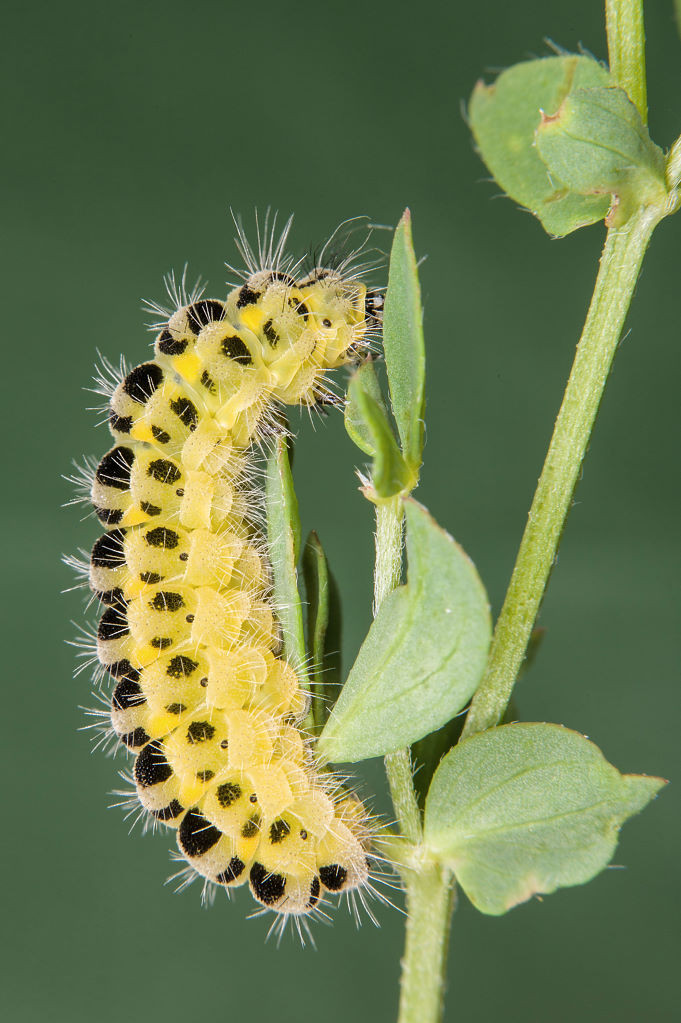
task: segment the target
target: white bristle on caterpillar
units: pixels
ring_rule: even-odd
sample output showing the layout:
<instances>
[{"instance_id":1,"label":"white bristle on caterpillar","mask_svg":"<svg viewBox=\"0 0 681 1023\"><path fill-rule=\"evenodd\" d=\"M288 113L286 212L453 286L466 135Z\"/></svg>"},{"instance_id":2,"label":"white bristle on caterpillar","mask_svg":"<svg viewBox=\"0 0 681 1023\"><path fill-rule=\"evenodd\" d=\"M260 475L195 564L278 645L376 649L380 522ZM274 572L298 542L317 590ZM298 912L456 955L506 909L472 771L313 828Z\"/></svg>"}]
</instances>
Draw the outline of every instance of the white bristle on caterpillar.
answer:
<instances>
[{"instance_id":1,"label":"white bristle on caterpillar","mask_svg":"<svg viewBox=\"0 0 681 1023\"><path fill-rule=\"evenodd\" d=\"M380 322L381 296L365 287L357 254L304 271L285 251L290 219L279 236L267 217L255 252L238 223L237 245L248 270L225 300L204 297L203 284L188 290L185 275L165 278L171 306L149 305L157 332L153 358L132 369L102 359L94 390L105 397L114 446L95 464L88 461L73 480L87 495L105 530L93 546L88 562L69 560L104 608L94 637L86 639L84 657L114 681L108 714L112 734L135 756L129 792L119 793L128 812L177 830L181 888L200 876L205 895L248 883L255 900L282 920L303 918L314 916L326 895L369 891L369 818L361 802L316 762L311 741L300 728L309 700L292 665L282 658L266 545L262 538L263 501L255 455L258 443L283 429L279 410L287 405L315 406L339 403L326 381L327 372L368 352Z\"/></svg>"}]
</instances>

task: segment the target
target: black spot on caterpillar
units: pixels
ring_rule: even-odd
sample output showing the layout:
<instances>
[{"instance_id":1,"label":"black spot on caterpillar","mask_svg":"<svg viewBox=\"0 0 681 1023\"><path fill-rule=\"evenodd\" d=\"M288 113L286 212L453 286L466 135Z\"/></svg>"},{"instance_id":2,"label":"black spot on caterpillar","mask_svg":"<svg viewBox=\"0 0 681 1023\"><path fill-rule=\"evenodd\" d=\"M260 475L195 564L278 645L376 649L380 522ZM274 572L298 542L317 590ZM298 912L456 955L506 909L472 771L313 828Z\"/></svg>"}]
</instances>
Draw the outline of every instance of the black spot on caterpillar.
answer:
<instances>
[{"instance_id":1,"label":"black spot on caterpillar","mask_svg":"<svg viewBox=\"0 0 681 1023\"><path fill-rule=\"evenodd\" d=\"M145 536L145 540L151 547L162 548L168 550L176 548L179 543L179 536L175 531L166 527L158 527L148 531Z\"/></svg>"},{"instance_id":2,"label":"black spot on caterpillar","mask_svg":"<svg viewBox=\"0 0 681 1023\"><path fill-rule=\"evenodd\" d=\"M275 348L279 341L279 336L273 326L273 322L270 318L263 326L263 333L271 346Z\"/></svg>"},{"instance_id":3,"label":"black spot on caterpillar","mask_svg":"<svg viewBox=\"0 0 681 1023\"><path fill-rule=\"evenodd\" d=\"M172 462L166 459L156 459L149 463L147 474L159 482L164 483L169 485L173 485L181 479L182 474L178 467Z\"/></svg>"},{"instance_id":4,"label":"black spot on caterpillar","mask_svg":"<svg viewBox=\"0 0 681 1023\"><path fill-rule=\"evenodd\" d=\"M240 309L248 305L257 303L260 297L260 293L253 290L247 285L243 285L239 290L236 303L237 308Z\"/></svg>"},{"instance_id":5,"label":"black spot on caterpillar","mask_svg":"<svg viewBox=\"0 0 681 1023\"><path fill-rule=\"evenodd\" d=\"M228 868L215 876L218 883L227 885L239 878L243 873L246 865L239 858L235 856L230 861Z\"/></svg>"},{"instance_id":6,"label":"black spot on caterpillar","mask_svg":"<svg viewBox=\"0 0 681 1023\"><path fill-rule=\"evenodd\" d=\"M122 510L116 509L107 509L93 504L93 508L97 516L104 524L111 525L119 523L122 519L123 514Z\"/></svg>"},{"instance_id":7,"label":"black spot on caterpillar","mask_svg":"<svg viewBox=\"0 0 681 1023\"><path fill-rule=\"evenodd\" d=\"M158 427L152 424L150 428L152 433L153 438L160 444L166 444L170 442L171 438L170 434Z\"/></svg>"},{"instance_id":8,"label":"black spot on caterpillar","mask_svg":"<svg viewBox=\"0 0 681 1023\"><path fill-rule=\"evenodd\" d=\"M319 900L320 890L321 889L319 877L314 876L310 885L310 894L308 902L308 907L314 907Z\"/></svg>"},{"instance_id":9,"label":"black spot on caterpillar","mask_svg":"<svg viewBox=\"0 0 681 1023\"><path fill-rule=\"evenodd\" d=\"M150 742L137 757L134 770L135 778L139 785L144 788L159 784L169 779L173 772L162 750Z\"/></svg>"},{"instance_id":10,"label":"black spot on caterpillar","mask_svg":"<svg viewBox=\"0 0 681 1023\"><path fill-rule=\"evenodd\" d=\"M157 584L162 581L163 577L159 573L151 572L141 572L139 577L141 581L147 584L152 585Z\"/></svg>"},{"instance_id":11,"label":"black spot on caterpillar","mask_svg":"<svg viewBox=\"0 0 681 1023\"><path fill-rule=\"evenodd\" d=\"M187 677L198 668L198 663L187 656L183 655L176 655L170 662L166 670L166 674L171 677L177 679Z\"/></svg>"},{"instance_id":12,"label":"black spot on caterpillar","mask_svg":"<svg viewBox=\"0 0 681 1023\"><path fill-rule=\"evenodd\" d=\"M109 421L112 431L122 433L129 433L131 429L133 421L132 416L120 416L115 411L111 410L109 414Z\"/></svg>"},{"instance_id":13,"label":"black spot on caterpillar","mask_svg":"<svg viewBox=\"0 0 681 1023\"><path fill-rule=\"evenodd\" d=\"M117 605L106 609L100 620L98 628L98 638L105 641L121 638L129 633L128 625L124 609Z\"/></svg>"},{"instance_id":14,"label":"black spot on caterpillar","mask_svg":"<svg viewBox=\"0 0 681 1023\"><path fill-rule=\"evenodd\" d=\"M123 382L123 389L136 403L145 404L163 380L163 373L159 366L154 363L146 363L137 367L130 372Z\"/></svg>"},{"instance_id":15,"label":"black spot on caterpillar","mask_svg":"<svg viewBox=\"0 0 681 1023\"><path fill-rule=\"evenodd\" d=\"M358 800L344 792L330 772L318 768L310 740L300 726L309 702L294 667L283 658L254 483L260 445L282 428L282 406L316 407L339 404L326 382L328 372L361 356L380 319L381 295L371 292L342 262L314 268L301 279L283 253L283 238L264 265L245 248L250 274L225 300L181 293L156 325L155 358L130 371L112 392L108 420L116 445L103 456L93 475L92 498L96 513L109 529L92 545L89 586L106 606L97 627L97 654L112 678L111 724L121 743L136 754L133 772L137 799L154 820L176 830L179 849L191 870L217 886L248 884L256 901L286 917L313 915L323 893L357 890L368 884L366 812Z\"/></svg>"},{"instance_id":16,"label":"black spot on caterpillar","mask_svg":"<svg viewBox=\"0 0 681 1023\"><path fill-rule=\"evenodd\" d=\"M244 341L236 335L223 338L221 344L221 348L224 355L238 363L244 365L248 365L252 364L252 358L248 348Z\"/></svg>"},{"instance_id":17,"label":"black spot on caterpillar","mask_svg":"<svg viewBox=\"0 0 681 1023\"><path fill-rule=\"evenodd\" d=\"M134 458L134 452L129 447L116 447L106 454L99 463L96 472L96 478L102 485L121 490L128 490L130 486L130 473Z\"/></svg>"},{"instance_id":18,"label":"black spot on caterpillar","mask_svg":"<svg viewBox=\"0 0 681 1023\"><path fill-rule=\"evenodd\" d=\"M125 556L123 548L123 543L125 535L125 530L115 529L104 534L94 543L91 554L91 563L93 567L114 568L125 564Z\"/></svg>"},{"instance_id":19,"label":"black spot on caterpillar","mask_svg":"<svg viewBox=\"0 0 681 1023\"><path fill-rule=\"evenodd\" d=\"M221 807L225 808L231 806L236 800L240 798L242 791L238 784L228 782L220 785L217 789L217 797Z\"/></svg>"},{"instance_id":20,"label":"black spot on caterpillar","mask_svg":"<svg viewBox=\"0 0 681 1023\"><path fill-rule=\"evenodd\" d=\"M175 340L169 330L165 329L161 334L157 341L157 345L159 352L169 355L178 355L183 353L187 347L188 342L185 340Z\"/></svg>"},{"instance_id":21,"label":"black spot on caterpillar","mask_svg":"<svg viewBox=\"0 0 681 1023\"><path fill-rule=\"evenodd\" d=\"M150 813L157 819L163 821L173 820L180 816L184 811L184 808L180 802L176 799L172 799L170 803L165 807L157 809L150 809Z\"/></svg>"},{"instance_id":22,"label":"black spot on caterpillar","mask_svg":"<svg viewBox=\"0 0 681 1023\"><path fill-rule=\"evenodd\" d=\"M150 738L143 727L136 727L133 731L121 734L120 737L121 741L130 749L135 749L144 746L149 742Z\"/></svg>"},{"instance_id":23,"label":"black spot on caterpillar","mask_svg":"<svg viewBox=\"0 0 681 1023\"><path fill-rule=\"evenodd\" d=\"M190 744L198 743L207 741L213 738L215 734L215 728L208 721L196 721L191 723L187 731L187 739Z\"/></svg>"},{"instance_id":24,"label":"black spot on caterpillar","mask_svg":"<svg viewBox=\"0 0 681 1023\"><path fill-rule=\"evenodd\" d=\"M254 815L245 822L241 830L241 836L244 838L252 838L257 835L260 829L260 819L258 815Z\"/></svg>"},{"instance_id":25,"label":"black spot on caterpillar","mask_svg":"<svg viewBox=\"0 0 681 1023\"><path fill-rule=\"evenodd\" d=\"M127 658L119 661L112 663L106 665L107 670L112 677L117 678L127 678L135 681L139 681L140 674L138 670L132 667Z\"/></svg>"},{"instance_id":26,"label":"black spot on caterpillar","mask_svg":"<svg viewBox=\"0 0 681 1023\"><path fill-rule=\"evenodd\" d=\"M170 402L170 407L173 413L191 430L195 430L198 423L198 413L196 407L188 398L180 397Z\"/></svg>"},{"instance_id":27,"label":"black spot on caterpillar","mask_svg":"<svg viewBox=\"0 0 681 1023\"><path fill-rule=\"evenodd\" d=\"M347 872L344 868L337 864L333 864L325 867L320 867L319 872L321 881L325 888L330 891L341 891L347 877Z\"/></svg>"},{"instance_id":28,"label":"black spot on caterpillar","mask_svg":"<svg viewBox=\"0 0 681 1023\"><path fill-rule=\"evenodd\" d=\"M175 612L184 606L184 601L181 595L177 593L166 591L158 591L148 605L155 610Z\"/></svg>"},{"instance_id":29,"label":"black spot on caterpillar","mask_svg":"<svg viewBox=\"0 0 681 1023\"><path fill-rule=\"evenodd\" d=\"M188 811L180 825L179 836L179 844L188 856L193 857L201 856L208 852L220 839L221 833L215 826L195 808Z\"/></svg>"},{"instance_id":30,"label":"black spot on caterpillar","mask_svg":"<svg viewBox=\"0 0 681 1023\"><path fill-rule=\"evenodd\" d=\"M278 902L284 895L286 886L286 878L280 874L268 872L261 863L255 862L252 867L250 873L251 888L256 898L266 906L271 906Z\"/></svg>"},{"instance_id":31,"label":"black spot on caterpillar","mask_svg":"<svg viewBox=\"0 0 681 1023\"><path fill-rule=\"evenodd\" d=\"M212 300L201 300L188 307L186 313L189 324L194 333L199 334L201 329L209 323L213 321L219 321L223 319L225 315L225 311L224 307L220 302Z\"/></svg>"},{"instance_id":32,"label":"black spot on caterpillar","mask_svg":"<svg viewBox=\"0 0 681 1023\"><path fill-rule=\"evenodd\" d=\"M115 688L113 695L112 702L115 709L126 710L142 704L146 701L138 682L126 678L120 681Z\"/></svg>"},{"instance_id":33,"label":"black spot on caterpillar","mask_svg":"<svg viewBox=\"0 0 681 1023\"><path fill-rule=\"evenodd\" d=\"M284 819L279 819L271 823L269 835L271 844L277 844L283 841L290 833L290 826Z\"/></svg>"}]
</instances>

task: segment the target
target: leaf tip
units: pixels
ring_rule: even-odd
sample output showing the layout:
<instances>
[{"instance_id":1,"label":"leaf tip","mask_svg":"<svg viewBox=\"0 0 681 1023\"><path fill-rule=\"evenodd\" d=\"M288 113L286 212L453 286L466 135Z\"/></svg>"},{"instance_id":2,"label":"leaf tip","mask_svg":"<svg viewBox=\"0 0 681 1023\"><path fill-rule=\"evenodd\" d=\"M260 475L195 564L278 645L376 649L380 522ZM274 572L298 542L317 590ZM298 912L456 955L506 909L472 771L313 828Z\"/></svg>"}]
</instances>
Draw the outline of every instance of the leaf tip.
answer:
<instances>
[{"instance_id":1,"label":"leaf tip","mask_svg":"<svg viewBox=\"0 0 681 1023\"><path fill-rule=\"evenodd\" d=\"M339 748L337 740L333 733L333 725L332 727L333 714L328 719L322 733L317 740L315 752L323 764L338 762L339 758Z\"/></svg>"},{"instance_id":2,"label":"leaf tip","mask_svg":"<svg viewBox=\"0 0 681 1023\"><path fill-rule=\"evenodd\" d=\"M658 776L652 776L644 774L631 774L626 776L633 782L648 790L651 799L656 798L659 793L669 784L669 780Z\"/></svg>"},{"instance_id":3,"label":"leaf tip","mask_svg":"<svg viewBox=\"0 0 681 1023\"><path fill-rule=\"evenodd\" d=\"M496 84L494 83L487 84L481 77L476 82L472 94L472 98L476 98L480 96L490 96L494 94L496 90Z\"/></svg>"}]
</instances>

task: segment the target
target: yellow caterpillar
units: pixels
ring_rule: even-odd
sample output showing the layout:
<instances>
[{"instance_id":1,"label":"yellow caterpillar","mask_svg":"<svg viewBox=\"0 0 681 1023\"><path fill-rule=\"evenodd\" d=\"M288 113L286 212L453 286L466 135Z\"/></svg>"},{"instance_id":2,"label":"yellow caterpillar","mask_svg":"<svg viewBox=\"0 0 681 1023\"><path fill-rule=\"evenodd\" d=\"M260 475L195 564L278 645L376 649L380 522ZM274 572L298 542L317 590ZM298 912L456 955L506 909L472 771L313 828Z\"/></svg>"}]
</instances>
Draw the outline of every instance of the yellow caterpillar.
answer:
<instances>
[{"instance_id":1,"label":"yellow caterpillar","mask_svg":"<svg viewBox=\"0 0 681 1023\"><path fill-rule=\"evenodd\" d=\"M97 632L97 659L114 681L110 714L115 735L135 754L133 774L138 802L151 817L176 830L179 852L196 873L218 886L233 887L248 883L255 899L264 907L299 918L313 911L326 892L352 892L368 884L368 832L365 808L328 773L317 768L311 743L299 726L309 704L294 668L281 657L279 632L270 596L270 570L257 519L258 494L253 485L253 446L279 427L275 411L282 405L312 405L329 400L324 373L357 357L367 342L367 329L379 322L380 298L353 275L323 265L294 280L282 252L286 231L272 254L257 261L249 248L251 274L223 300L181 296L156 337L154 359L131 370L112 391L108 415L115 443L93 471L91 502L106 531L94 544L89 561L89 586L104 606Z\"/></svg>"}]
</instances>

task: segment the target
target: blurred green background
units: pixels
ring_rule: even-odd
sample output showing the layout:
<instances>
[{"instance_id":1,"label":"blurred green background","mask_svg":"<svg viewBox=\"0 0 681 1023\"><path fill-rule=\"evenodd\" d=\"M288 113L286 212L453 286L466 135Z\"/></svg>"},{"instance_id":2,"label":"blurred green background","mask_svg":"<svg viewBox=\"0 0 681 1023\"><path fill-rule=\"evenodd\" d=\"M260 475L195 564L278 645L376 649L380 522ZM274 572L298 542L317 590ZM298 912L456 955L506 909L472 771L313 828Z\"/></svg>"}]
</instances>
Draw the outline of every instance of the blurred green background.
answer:
<instances>
[{"instance_id":1,"label":"blurred green background","mask_svg":"<svg viewBox=\"0 0 681 1023\"><path fill-rule=\"evenodd\" d=\"M105 451L107 436L95 428L87 387L96 352L140 362L148 350L140 297L161 298L161 274L186 262L223 294L223 262L236 259L228 205L250 218L255 206L296 212L293 247L304 252L346 217L362 214L391 225L409 204L422 268L429 364L426 461L419 496L474 557L498 610L589 297L603 234L600 225L556 243L487 181L465 126L461 108L478 76L548 50L544 38L605 57L602 5L594 0L403 4L391 2L324 4L197 2L23 3L5 4L3 61L4 329L5 497L2 505L5 585L4 868L1 1006L14 1023L207 1019L389 1021L395 1016L403 917L379 906L380 927L356 930L344 910L316 933L318 950L265 941L263 920L247 921L248 897L204 911L194 891L176 897L164 884L168 838L129 836L119 812L106 809L122 763L90 754L81 705L89 703L87 678L72 679L73 651L63 643L83 613L58 554L91 544L97 528L76 509L62 509L71 458ZM589 734L619 768L679 778L679 498L678 421L681 216L661 226L648 256L540 623L548 630L539 658L517 691L522 719L558 721ZM482 917L462 898L452 934L449 1020L631 1021L672 1019L678 988L679 801L676 783L624 830L615 864L590 885L531 902L498 919ZM305 525L320 531L344 594L346 665L369 626L372 518L352 473L359 459L335 414L314 431L302 420L295 472ZM670 0L646 4L651 130L665 146L681 131L681 49ZM363 765L367 788L385 806L380 765Z\"/></svg>"}]
</instances>

